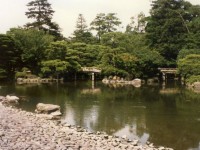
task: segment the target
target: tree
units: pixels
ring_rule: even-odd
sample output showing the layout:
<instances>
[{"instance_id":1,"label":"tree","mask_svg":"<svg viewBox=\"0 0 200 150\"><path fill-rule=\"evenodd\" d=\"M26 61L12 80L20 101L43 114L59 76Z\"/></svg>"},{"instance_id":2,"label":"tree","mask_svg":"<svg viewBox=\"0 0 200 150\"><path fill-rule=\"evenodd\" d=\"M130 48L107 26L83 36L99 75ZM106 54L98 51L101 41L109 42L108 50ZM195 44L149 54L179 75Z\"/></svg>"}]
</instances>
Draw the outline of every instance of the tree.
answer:
<instances>
[{"instance_id":1,"label":"tree","mask_svg":"<svg viewBox=\"0 0 200 150\"><path fill-rule=\"evenodd\" d=\"M106 32L113 32L117 30L117 26L118 28L121 23L119 20L119 18L117 18L115 13L108 13L105 18L106 28Z\"/></svg>"},{"instance_id":2,"label":"tree","mask_svg":"<svg viewBox=\"0 0 200 150\"><path fill-rule=\"evenodd\" d=\"M61 31L59 26L57 23L53 22L52 23L52 18L55 11L52 9L51 4L47 1L49 0L33 0L27 4L28 9L29 10L25 13L27 17L35 20L31 23L27 23L25 26L28 28L32 28L40 30L45 31L45 32L55 36L57 40L58 39L62 39Z\"/></svg>"},{"instance_id":3,"label":"tree","mask_svg":"<svg viewBox=\"0 0 200 150\"><path fill-rule=\"evenodd\" d=\"M33 73L39 73L41 60L42 61L45 57L45 49L47 49L47 48L53 40L53 38L51 35L47 34L42 31L40 31L32 29L27 29L29 30L18 28L12 28L14 29L9 29L11 30L6 33L11 36L12 36L16 43L18 48L21 50L21 57L24 67L26 67L30 69Z\"/></svg>"},{"instance_id":4,"label":"tree","mask_svg":"<svg viewBox=\"0 0 200 150\"><path fill-rule=\"evenodd\" d=\"M188 22L188 27L190 31L190 32L187 36L186 40L186 44L184 48L189 49L196 49L200 48L200 5L193 5L195 6L191 6L190 10L189 8L189 13L191 17L189 24Z\"/></svg>"},{"instance_id":5,"label":"tree","mask_svg":"<svg viewBox=\"0 0 200 150\"><path fill-rule=\"evenodd\" d=\"M115 13L108 13L107 15L104 13L99 13L101 14L97 14L96 18L92 21L90 25L92 30L96 30L97 32L97 36L100 43L101 38L103 34L109 32L113 32L117 30L117 28L121 23L118 18L117 18Z\"/></svg>"},{"instance_id":6,"label":"tree","mask_svg":"<svg viewBox=\"0 0 200 150\"><path fill-rule=\"evenodd\" d=\"M140 33L144 33L145 31L146 23L145 16L146 15L142 12L138 14L137 17L137 18L132 17L130 18L131 22L126 26L126 33L130 33L135 32Z\"/></svg>"},{"instance_id":7,"label":"tree","mask_svg":"<svg viewBox=\"0 0 200 150\"><path fill-rule=\"evenodd\" d=\"M58 79L60 74L66 72L67 72L67 67L68 69L69 64L68 62L57 59L53 60L50 60L42 61L41 66L41 70L44 75L48 76L52 75L52 76L57 78Z\"/></svg>"},{"instance_id":8,"label":"tree","mask_svg":"<svg viewBox=\"0 0 200 150\"><path fill-rule=\"evenodd\" d=\"M45 51L45 58L48 60L54 60L56 59L65 60L66 55L67 51L67 43L64 41L55 41L57 42L52 42Z\"/></svg>"},{"instance_id":9,"label":"tree","mask_svg":"<svg viewBox=\"0 0 200 150\"><path fill-rule=\"evenodd\" d=\"M83 15L81 14L79 14L78 19L76 25L76 29L73 34L74 36L72 39L72 41L79 42L90 43L94 40L91 31L90 33L87 27L86 21Z\"/></svg>"},{"instance_id":10,"label":"tree","mask_svg":"<svg viewBox=\"0 0 200 150\"><path fill-rule=\"evenodd\" d=\"M4 34L0 34L0 79L4 79L6 78L10 80L13 79L15 72L15 71L20 60L20 56L19 49L18 51L16 44L15 46L15 42L13 38L9 36Z\"/></svg>"},{"instance_id":11,"label":"tree","mask_svg":"<svg viewBox=\"0 0 200 150\"><path fill-rule=\"evenodd\" d=\"M178 60L181 59L185 58L187 55L194 54L200 55L200 49L182 49L179 53L178 57L177 58Z\"/></svg>"},{"instance_id":12,"label":"tree","mask_svg":"<svg viewBox=\"0 0 200 150\"><path fill-rule=\"evenodd\" d=\"M183 1L185 0L156 0L158 1L153 1L152 8L150 12L151 16L148 18L148 22L146 27L147 35L148 42L151 48L155 48L167 61L166 66L175 66L177 56L180 50L184 47L186 38L188 33L190 33L190 30L187 23L191 21L191 14L188 14L189 10L192 5L188 2Z\"/></svg>"},{"instance_id":13,"label":"tree","mask_svg":"<svg viewBox=\"0 0 200 150\"><path fill-rule=\"evenodd\" d=\"M198 54L192 54L188 55L185 55L187 56L182 59L179 59L178 64L178 68L179 72L181 75L182 76L186 78L188 78L195 75L200 75L200 55Z\"/></svg>"},{"instance_id":14,"label":"tree","mask_svg":"<svg viewBox=\"0 0 200 150\"><path fill-rule=\"evenodd\" d=\"M125 50L127 46L130 41L129 40L127 37L127 34L125 34L121 32L108 32L110 33L105 33L103 36L102 34L101 43L102 44L106 46L110 46L112 48L125 48Z\"/></svg>"},{"instance_id":15,"label":"tree","mask_svg":"<svg viewBox=\"0 0 200 150\"><path fill-rule=\"evenodd\" d=\"M117 60L121 60L121 56L129 54L132 57L138 59L132 59L134 60L132 65L134 72L134 74L132 70L132 75L145 78L146 77L151 77L156 75L158 69L156 68L163 66L164 59L158 52L153 49L150 49L146 44L145 33L129 32L131 33L111 32L109 33L105 33L102 37L101 43L106 46L108 46L114 50L114 49L118 49L115 53L117 52L117 55L113 55L114 53L110 51L112 50L106 51L104 53L104 59L101 59L103 63L105 59L106 61L111 63L106 64L111 65L114 59ZM131 74L131 70L130 68L126 70L124 69L127 67L121 67L121 69L126 71L127 73ZM119 61L125 63L126 65L126 63L125 59L124 61ZM100 55L102 55L101 52ZM115 64L117 64L116 61ZM110 67L109 70L111 70ZM136 64L135 66L133 65Z\"/></svg>"},{"instance_id":16,"label":"tree","mask_svg":"<svg viewBox=\"0 0 200 150\"><path fill-rule=\"evenodd\" d=\"M97 45L88 44L82 43L71 43L73 44L68 44L67 56L68 54L69 56L69 50L71 54L71 56L76 56L77 58L78 63L83 67L92 67L97 65L98 64L97 59L98 55L101 50L101 46Z\"/></svg>"}]
</instances>

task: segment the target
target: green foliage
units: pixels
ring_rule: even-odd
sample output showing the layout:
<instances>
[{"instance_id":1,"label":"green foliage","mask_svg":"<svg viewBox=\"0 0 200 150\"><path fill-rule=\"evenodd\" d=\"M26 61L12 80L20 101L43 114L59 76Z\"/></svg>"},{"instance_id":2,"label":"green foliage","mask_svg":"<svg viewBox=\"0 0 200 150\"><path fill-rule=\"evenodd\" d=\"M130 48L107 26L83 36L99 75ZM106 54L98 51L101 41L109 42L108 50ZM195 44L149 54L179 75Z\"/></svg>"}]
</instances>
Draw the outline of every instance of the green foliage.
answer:
<instances>
[{"instance_id":1,"label":"green foliage","mask_svg":"<svg viewBox=\"0 0 200 150\"><path fill-rule=\"evenodd\" d=\"M103 34L109 32L113 32L117 30L117 28L121 23L118 18L117 18L115 13L108 13L107 15L104 13L99 13L101 14L97 14L96 18L92 21L90 25L91 25L91 29L96 31L97 32L97 36L99 40L100 42L101 40L101 38Z\"/></svg>"},{"instance_id":2,"label":"green foliage","mask_svg":"<svg viewBox=\"0 0 200 150\"><path fill-rule=\"evenodd\" d=\"M87 43L91 43L95 42L95 38L93 36L91 32L90 33L87 27L86 21L83 15L81 14L79 14L78 19L76 25L76 29L73 34L75 36L70 39L74 42L80 42Z\"/></svg>"},{"instance_id":3,"label":"green foliage","mask_svg":"<svg viewBox=\"0 0 200 150\"><path fill-rule=\"evenodd\" d=\"M102 34L101 44L106 45L104 46L108 46L112 48L116 48L119 47L124 48L128 47L125 45L129 44L127 43L130 42L126 34L125 34L121 32L111 32L107 33L106 32L103 36Z\"/></svg>"},{"instance_id":4,"label":"green foliage","mask_svg":"<svg viewBox=\"0 0 200 150\"><path fill-rule=\"evenodd\" d=\"M132 68L126 69L125 65L120 67L119 68L124 70L132 76L140 77L155 76L158 70L157 68L163 66L164 62L164 59L157 51L149 49L146 45L145 40L145 34L141 33L139 34L135 32L130 33L112 32L111 33L107 33L102 36L102 40L101 42L102 44L110 47L114 49L109 49L105 50L104 55L103 57L101 51L100 55L102 58L101 62L107 62L107 64L115 66L117 66L113 64L118 64L113 60L120 60L118 56L118 58L115 57L117 57L116 53L119 56L128 55L128 53L131 57L138 58L133 60ZM128 62L122 62L125 64Z\"/></svg>"},{"instance_id":5,"label":"green foliage","mask_svg":"<svg viewBox=\"0 0 200 150\"><path fill-rule=\"evenodd\" d=\"M14 41L13 38L4 34L0 34L0 78L2 78L13 79L15 71L15 70L18 66L18 62L20 61L20 53L16 46Z\"/></svg>"},{"instance_id":6,"label":"green foliage","mask_svg":"<svg viewBox=\"0 0 200 150\"><path fill-rule=\"evenodd\" d=\"M45 58L45 49L47 49L47 48L53 40L53 37L47 34L46 34L42 31L40 31L32 29L27 29L29 30L18 28L14 28L9 31L8 32L7 34L13 37L18 47L21 51L21 58L25 67L29 68L32 72L37 74L38 73L41 61Z\"/></svg>"},{"instance_id":7,"label":"green foliage","mask_svg":"<svg viewBox=\"0 0 200 150\"><path fill-rule=\"evenodd\" d=\"M122 77L127 77L128 75L128 73L126 71L116 68L112 66L107 65L105 66L101 65L101 66L103 69L102 70L102 74L105 76L107 76L114 75L112 76L116 75Z\"/></svg>"},{"instance_id":8,"label":"green foliage","mask_svg":"<svg viewBox=\"0 0 200 150\"><path fill-rule=\"evenodd\" d=\"M186 78L186 82L187 84L191 84L195 82L200 82L200 75L195 75L197 76L193 75L191 76L187 79Z\"/></svg>"},{"instance_id":9,"label":"green foliage","mask_svg":"<svg viewBox=\"0 0 200 150\"><path fill-rule=\"evenodd\" d=\"M148 19L147 27L146 27L148 43L149 43L150 47L154 48L168 61L165 66L175 66L176 59L179 52L184 46L185 48L187 35L188 34L190 33L190 29L187 23L194 19L196 16L191 13L192 6L189 2L172 0L156 0L158 1L153 1L153 6L150 13L151 15Z\"/></svg>"},{"instance_id":10,"label":"green foliage","mask_svg":"<svg viewBox=\"0 0 200 150\"><path fill-rule=\"evenodd\" d=\"M70 43L72 44L68 44L68 50L66 51L71 52L67 54L69 59L69 54L75 56L73 57L77 57L77 60L79 64L83 67L92 67L97 65L98 63L97 59L98 55L101 50L102 47L99 45L94 45L82 43Z\"/></svg>"},{"instance_id":11,"label":"green foliage","mask_svg":"<svg viewBox=\"0 0 200 150\"><path fill-rule=\"evenodd\" d=\"M29 28L31 28L38 29L56 37L57 40L59 40L63 38L61 34L61 32L60 28L58 24L54 22L52 22L52 18L55 11L51 8L51 4L47 1L49 0L31 0L27 5L28 9L29 10L25 13L28 18L33 19L34 19L34 22L30 23L27 23L25 26Z\"/></svg>"},{"instance_id":12,"label":"green foliage","mask_svg":"<svg viewBox=\"0 0 200 150\"><path fill-rule=\"evenodd\" d=\"M178 60L178 68L179 72L183 77L187 78L194 75L200 75L200 55L196 54L189 54L191 55L186 55L186 57Z\"/></svg>"},{"instance_id":13,"label":"green foliage","mask_svg":"<svg viewBox=\"0 0 200 150\"><path fill-rule=\"evenodd\" d=\"M24 78L25 78L27 74L25 73L27 72L18 72L20 71L16 72L15 77L16 78L21 78L19 77Z\"/></svg>"},{"instance_id":14,"label":"green foliage","mask_svg":"<svg viewBox=\"0 0 200 150\"><path fill-rule=\"evenodd\" d=\"M6 70L1 68L0 69L0 79L5 79L7 77L6 74Z\"/></svg>"},{"instance_id":15,"label":"green foliage","mask_svg":"<svg viewBox=\"0 0 200 150\"><path fill-rule=\"evenodd\" d=\"M126 26L126 33L136 33L134 32L139 33L144 33L145 31L146 21L145 16L146 15L142 12L138 14L137 17L138 18L132 17L130 19L131 22Z\"/></svg>"},{"instance_id":16,"label":"green foliage","mask_svg":"<svg viewBox=\"0 0 200 150\"><path fill-rule=\"evenodd\" d=\"M114 75L131 76L129 75L135 76L136 74L136 66L137 58L133 55L124 52L124 49L116 48L111 48L107 47L109 48L102 49L101 53L99 55L100 62L101 62L100 66L103 70L103 73L106 75Z\"/></svg>"},{"instance_id":17,"label":"green foliage","mask_svg":"<svg viewBox=\"0 0 200 150\"><path fill-rule=\"evenodd\" d=\"M12 75L15 71L19 71L23 67L29 68L35 74L43 73L43 76L71 75L81 71L81 67L100 67L104 75L116 75L131 78L137 77L144 78L156 76L159 67L174 67L177 63L177 54L178 56L178 65L180 73L187 78L193 75L199 75L198 66L198 62L200 51L200 6L192 4L183 0L157 0L152 2L152 8L150 13L151 17L146 17L142 12L135 18L131 16L131 22L127 25L125 33L116 31L121 23L114 13L98 13L90 25L90 29L97 33L97 38L93 36L88 27L85 19L83 15L79 14L73 36L66 41L64 41L60 32L59 25L51 21L54 13L48 0L31 0L28 4L28 10L26 14L28 18L33 19L33 22L26 24L27 29L19 28L14 28L7 32L8 37L0 36L0 79L8 75ZM16 76L23 76L25 72L17 72Z\"/></svg>"},{"instance_id":18,"label":"green foliage","mask_svg":"<svg viewBox=\"0 0 200 150\"><path fill-rule=\"evenodd\" d=\"M58 41L54 42L50 43L50 44L46 50L45 52L45 56L47 60L51 60L56 59L65 60L67 49L67 43L64 41Z\"/></svg>"},{"instance_id":19,"label":"green foliage","mask_svg":"<svg viewBox=\"0 0 200 150\"><path fill-rule=\"evenodd\" d=\"M56 60L52 60L42 61L41 66L42 64L41 70L43 74L47 76L52 75L55 77L60 74L66 72L67 72L67 71L69 64L68 62L57 59Z\"/></svg>"},{"instance_id":20,"label":"green foliage","mask_svg":"<svg viewBox=\"0 0 200 150\"><path fill-rule=\"evenodd\" d=\"M185 58L187 55L194 54L199 54L200 56L200 49L183 49L179 52L178 56L178 60L181 59Z\"/></svg>"}]
</instances>

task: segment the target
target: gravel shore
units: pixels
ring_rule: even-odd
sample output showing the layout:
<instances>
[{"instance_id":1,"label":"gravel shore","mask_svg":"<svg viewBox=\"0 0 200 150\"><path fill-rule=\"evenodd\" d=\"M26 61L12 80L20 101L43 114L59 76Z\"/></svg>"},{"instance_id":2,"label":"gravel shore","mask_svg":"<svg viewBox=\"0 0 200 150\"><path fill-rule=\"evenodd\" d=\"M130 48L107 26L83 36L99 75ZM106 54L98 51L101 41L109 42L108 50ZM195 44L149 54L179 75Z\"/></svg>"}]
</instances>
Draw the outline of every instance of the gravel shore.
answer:
<instances>
[{"instance_id":1,"label":"gravel shore","mask_svg":"<svg viewBox=\"0 0 200 150\"><path fill-rule=\"evenodd\" d=\"M173 150L169 148L159 147L154 147L153 144L143 145L139 145L137 140L132 141L125 138L120 138L107 135L108 134L98 132L96 133L89 132L82 128L69 125L70 124L60 123L59 121L43 119L45 117L41 114L37 114L6 106L5 106L0 103L0 150L126 150L124 149L131 150Z\"/></svg>"}]
</instances>

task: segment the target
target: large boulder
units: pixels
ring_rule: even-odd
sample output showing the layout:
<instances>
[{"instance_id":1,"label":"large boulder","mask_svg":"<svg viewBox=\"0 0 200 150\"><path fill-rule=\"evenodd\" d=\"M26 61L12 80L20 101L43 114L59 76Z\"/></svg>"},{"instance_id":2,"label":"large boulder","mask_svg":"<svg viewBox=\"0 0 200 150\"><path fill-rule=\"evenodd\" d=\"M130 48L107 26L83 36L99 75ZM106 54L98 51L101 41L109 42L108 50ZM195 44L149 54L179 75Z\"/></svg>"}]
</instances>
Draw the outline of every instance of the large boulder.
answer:
<instances>
[{"instance_id":1,"label":"large boulder","mask_svg":"<svg viewBox=\"0 0 200 150\"><path fill-rule=\"evenodd\" d=\"M7 95L5 99L7 102L12 103L18 103L19 98L17 96L13 96Z\"/></svg>"},{"instance_id":2,"label":"large boulder","mask_svg":"<svg viewBox=\"0 0 200 150\"><path fill-rule=\"evenodd\" d=\"M60 106L51 104L38 103L36 106L36 110L34 110L38 113L44 113L49 114L53 112L60 111Z\"/></svg>"},{"instance_id":3,"label":"large boulder","mask_svg":"<svg viewBox=\"0 0 200 150\"><path fill-rule=\"evenodd\" d=\"M17 105L18 103L19 98L15 96L13 96L7 95L6 97L0 96L0 101L2 101L2 104L7 105Z\"/></svg>"}]
</instances>

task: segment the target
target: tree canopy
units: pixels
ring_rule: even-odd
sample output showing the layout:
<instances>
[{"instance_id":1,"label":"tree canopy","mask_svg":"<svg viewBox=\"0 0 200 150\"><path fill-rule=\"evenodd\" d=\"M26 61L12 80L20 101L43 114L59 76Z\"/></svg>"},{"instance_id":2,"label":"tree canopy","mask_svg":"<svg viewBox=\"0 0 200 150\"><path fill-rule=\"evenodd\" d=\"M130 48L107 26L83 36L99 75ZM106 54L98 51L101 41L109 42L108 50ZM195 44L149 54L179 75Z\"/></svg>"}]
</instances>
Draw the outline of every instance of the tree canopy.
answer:
<instances>
[{"instance_id":1,"label":"tree canopy","mask_svg":"<svg viewBox=\"0 0 200 150\"><path fill-rule=\"evenodd\" d=\"M18 64L20 61L20 52L17 48L17 46L16 46L13 38L9 36L4 34L0 34L0 79L7 79L12 80L14 76L15 70L18 66Z\"/></svg>"},{"instance_id":2,"label":"tree canopy","mask_svg":"<svg viewBox=\"0 0 200 150\"><path fill-rule=\"evenodd\" d=\"M186 39L188 35L192 32L192 30L189 25L195 18L199 18L199 16L195 15L195 12L190 10L194 10L194 8L191 3L188 2L183 0L179 1L175 0L156 0L158 1L153 1L152 8L150 12L151 16L149 17L147 21L148 21L146 28L148 42L150 46L151 47L156 49L166 60L167 61L166 66L175 66L176 62L176 59L179 52L186 44Z\"/></svg>"}]
</instances>

